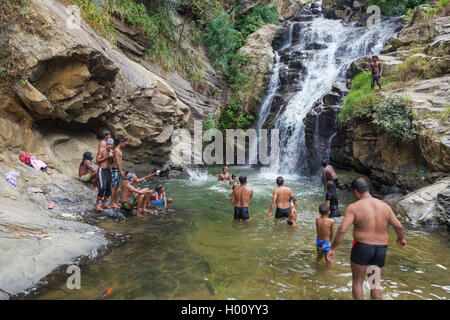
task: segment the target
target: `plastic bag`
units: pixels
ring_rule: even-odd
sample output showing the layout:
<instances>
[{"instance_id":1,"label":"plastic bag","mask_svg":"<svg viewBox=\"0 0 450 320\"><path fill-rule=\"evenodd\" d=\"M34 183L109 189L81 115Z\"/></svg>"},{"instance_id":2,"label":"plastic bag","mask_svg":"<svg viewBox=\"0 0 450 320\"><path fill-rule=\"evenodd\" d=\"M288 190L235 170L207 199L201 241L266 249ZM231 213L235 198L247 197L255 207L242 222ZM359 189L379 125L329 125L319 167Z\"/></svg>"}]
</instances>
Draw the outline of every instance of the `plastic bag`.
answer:
<instances>
[{"instance_id":1,"label":"plastic bag","mask_svg":"<svg viewBox=\"0 0 450 320\"><path fill-rule=\"evenodd\" d=\"M15 186L17 185L17 181L20 174L20 173L15 171L11 171L5 174L6 180L8 182L12 185Z\"/></svg>"}]
</instances>

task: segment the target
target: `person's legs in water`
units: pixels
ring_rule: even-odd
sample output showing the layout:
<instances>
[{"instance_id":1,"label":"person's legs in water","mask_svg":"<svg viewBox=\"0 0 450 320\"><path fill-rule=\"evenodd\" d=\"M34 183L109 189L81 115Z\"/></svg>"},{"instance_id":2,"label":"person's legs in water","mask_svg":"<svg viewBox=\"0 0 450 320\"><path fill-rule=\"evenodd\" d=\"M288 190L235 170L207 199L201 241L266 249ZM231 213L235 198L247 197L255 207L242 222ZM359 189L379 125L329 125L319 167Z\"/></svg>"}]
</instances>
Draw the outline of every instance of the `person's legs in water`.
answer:
<instances>
[{"instance_id":1,"label":"person's legs in water","mask_svg":"<svg viewBox=\"0 0 450 320\"><path fill-rule=\"evenodd\" d=\"M141 217L143 216L140 212L144 202L145 194L139 194L138 197L136 211L136 216Z\"/></svg>"},{"instance_id":2,"label":"person's legs in water","mask_svg":"<svg viewBox=\"0 0 450 320\"><path fill-rule=\"evenodd\" d=\"M382 289L380 288L375 288L370 290L371 299L374 300L382 300ZM381 276L383 268L381 266L380 271L380 282L381 280ZM371 276L371 274L368 274L368 276Z\"/></svg>"},{"instance_id":3,"label":"person's legs in water","mask_svg":"<svg viewBox=\"0 0 450 320\"><path fill-rule=\"evenodd\" d=\"M364 293L363 288L362 286L366 276L367 266L364 266L351 262L352 278L352 294L354 299L357 300L364 300Z\"/></svg>"},{"instance_id":4,"label":"person's legs in water","mask_svg":"<svg viewBox=\"0 0 450 320\"><path fill-rule=\"evenodd\" d=\"M120 170L116 168L113 168L112 171L112 183L111 188L112 186L111 193L112 194L111 201L111 207L114 208L120 208L120 205L118 201L118 192L120 181Z\"/></svg>"}]
</instances>

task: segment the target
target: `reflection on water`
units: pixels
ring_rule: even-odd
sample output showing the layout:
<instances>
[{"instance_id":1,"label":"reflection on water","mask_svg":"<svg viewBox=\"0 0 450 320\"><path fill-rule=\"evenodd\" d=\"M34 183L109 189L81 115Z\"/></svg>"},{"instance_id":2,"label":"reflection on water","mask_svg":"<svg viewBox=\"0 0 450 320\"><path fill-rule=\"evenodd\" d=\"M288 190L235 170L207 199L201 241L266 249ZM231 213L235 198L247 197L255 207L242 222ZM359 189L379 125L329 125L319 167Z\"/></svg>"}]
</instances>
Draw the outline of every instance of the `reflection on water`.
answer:
<instances>
[{"instance_id":1,"label":"reflection on water","mask_svg":"<svg viewBox=\"0 0 450 320\"><path fill-rule=\"evenodd\" d=\"M216 183L220 168L212 168L207 172L197 172L187 179L175 179L165 183L167 194L175 199L171 211L165 216L130 217L125 223L105 222L100 226L116 233L131 234L133 238L131 242L113 251L99 262L82 270L80 290L67 290L64 279L41 290L40 299L101 299L106 289L111 288L113 293L103 299L343 299L351 299L351 275L349 258L352 240L350 231L337 251L335 262L329 269L324 262L315 263L315 221L318 205L325 199L320 181L294 176L286 177L287 183L299 200L299 219L297 228L289 227L285 221L276 221L273 217L266 220L276 176L268 174L261 175L254 169L232 167L231 171L237 175L245 173L249 179L249 187L254 188L254 197L251 203L249 225L232 222L232 206L229 195L231 191L228 186ZM450 299L450 254L448 233L434 234L413 230L405 231L409 247L403 250L395 246L395 232L390 228L390 241L382 283L385 299ZM342 208L353 200L348 192L340 191L339 195ZM345 176L341 175L340 180L345 182ZM368 283L365 289L368 298ZM342 222L337 218L337 226Z\"/></svg>"}]
</instances>

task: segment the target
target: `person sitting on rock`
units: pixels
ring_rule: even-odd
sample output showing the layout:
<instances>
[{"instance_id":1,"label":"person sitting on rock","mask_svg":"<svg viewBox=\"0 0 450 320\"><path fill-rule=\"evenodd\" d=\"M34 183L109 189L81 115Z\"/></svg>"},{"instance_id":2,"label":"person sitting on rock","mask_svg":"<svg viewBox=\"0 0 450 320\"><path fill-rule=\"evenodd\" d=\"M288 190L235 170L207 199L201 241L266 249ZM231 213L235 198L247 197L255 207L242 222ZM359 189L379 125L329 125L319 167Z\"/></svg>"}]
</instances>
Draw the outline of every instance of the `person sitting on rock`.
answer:
<instances>
[{"instance_id":1,"label":"person sitting on rock","mask_svg":"<svg viewBox=\"0 0 450 320\"><path fill-rule=\"evenodd\" d=\"M83 154L83 158L80 164L79 169L79 177L82 182L87 182L85 183L91 182L93 190L97 190L97 173L92 163L93 157L91 152L86 152Z\"/></svg>"},{"instance_id":2,"label":"person sitting on rock","mask_svg":"<svg viewBox=\"0 0 450 320\"><path fill-rule=\"evenodd\" d=\"M156 192L152 195L151 205L158 206L162 207L167 208L168 204L173 202L172 198L167 198L166 196L165 189L163 185L158 185L155 189Z\"/></svg>"},{"instance_id":3,"label":"person sitting on rock","mask_svg":"<svg viewBox=\"0 0 450 320\"><path fill-rule=\"evenodd\" d=\"M149 204L152 195L154 191L147 188L140 189L135 187L138 182L142 182L150 178L159 173L159 171L156 172L140 179L132 172L127 171L125 174L125 178L122 182L121 189L122 191L121 196L121 200L122 208L128 211L136 208L136 216L140 217L143 215L139 212L145 213L149 213L150 211L146 209Z\"/></svg>"}]
</instances>

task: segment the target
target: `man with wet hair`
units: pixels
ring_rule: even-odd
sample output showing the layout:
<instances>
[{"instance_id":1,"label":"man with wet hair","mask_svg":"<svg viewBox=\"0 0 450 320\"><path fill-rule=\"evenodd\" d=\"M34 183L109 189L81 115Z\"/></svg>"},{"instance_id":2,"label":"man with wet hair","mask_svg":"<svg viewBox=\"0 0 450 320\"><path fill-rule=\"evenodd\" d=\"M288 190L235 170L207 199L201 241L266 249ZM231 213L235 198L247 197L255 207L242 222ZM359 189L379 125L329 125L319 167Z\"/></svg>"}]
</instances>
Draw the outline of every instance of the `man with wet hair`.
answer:
<instances>
[{"instance_id":1,"label":"man with wet hair","mask_svg":"<svg viewBox=\"0 0 450 320\"><path fill-rule=\"evenodd\" d=\"M326 161L322 161L322 165L323 167L322 171L323 179L324 191L327 192L327 185L328 181L333 181L333 182L337 188L338 181L338 177L334 170L333 166L332 166Z\"/></svg>"},{"instance_id":2,"label":"man with wet hair","mask_svg":"<svg viewBox=\"0 0 450 320\"><path fill-rule=\"evenodd\" d=\"M219 173L218 180L220 182L229 182L231 180L229 174L228 168L227 166L222 169L222 173L220 175Z\"/></svg>"},{"instance_id":3,"label":"man with wet hair","mask_svg":"<svg viewBox=\"0 0 450 320\"><path fill-rule=\"evenodd\" d=\"M100 139L98 146L98 150L97 154L100 153L101 149L104 149L106 146L106 140L110 138L111 138L111 133L107 130L106 130L101 133L100 137L101 141Z\"/></svg>"},{"instance_id":4,"label":"man with wet hair","mask_svg":"<svg viewBox=\"0 0 450 320\"><path fill-rule=\"evenodd\" d=\"M280 176L275 180L278 186L273 192L273 197L270 208L267 218L269 218L272 214L275 205L276 203L277 207L275 214L276 219L284 218L289 218L290 205L289 200L294 197L292 190L284 185L284 178Z\"/></svg>"},{"instance_id":5,"label":"man with wet hair","mask_svg":"<svg viewBox=\"0 0 450 320\"><path fill-rule=\"evenodd\" d=\"M247 187L247 176L240 176L239 179L240 185L234 188L232 193L232 197L231 202L235 205L234 212L234 221L238 222L238 221L242 220L245 222L249 222L250 218L249 217L249 212L248 208L253 194L253 190Z\"/></svg>"},{"instance_id":6,"label":"man with wet hair","mask_svg":"<svg viewBox=\"0 0 450 320\"><path fill-rule=\"evenodd\" d=\"M374 89L375 80L376 81L380 91L382 89L380 80L382 73L383 67L379 60L378 56L374 55L372 58L372 62L369 67L366 71L372 71L371 80L371 89Z\"/></svg>"},{"instance_id":7,"label":"man with wet hair","mask_svg":"<svg viewBox=\"0 0 450 320\"><path fill-rule=\"evenodd\" d=\"M113 160L113 154L112 149L114 144L114 140L112 138L108 138L105 142L106 142L105 148L101 148L99 153L97 154L96 161L99 167L98 170L98 186L99 190L98 193L97 200L94 206L94 209L99 211L103 209L107 209L111 206L106 205L106 201L111 195L111 182L112 178L111 173L111 167ZM102 208L99 207L100 200L102 203Z\"/></svg>"},{"instance_id":8,"label":"man with wet hair","mask_svg":"<svg viewBox=\"0 0 450 320\"><path fill-rule=\"evenodd\" d=\"M354 197L357 201L347 207L341 226L337 232L326 259L333 261L335 253L334 251L342 242L349 227L353 224L353 236L354 240L351 253L351 267L353 276L352 291L354 299L360 300L364 299L364 294L362 286L369 266L378 268L380 277L385 261L388 242L388 236L387 229L389 223L393 226L397 235L397 245L402 248L405 248L407 244L403 234L403 228L401 224L394 214L391 208L385 203L372 197L369 191L368 183L362 178L357 178L351 182L351 189ZM372 299L382 299L382 291L381 287L371 288L370 294Z\"/></svg>"},{"instance_id":9,"label":"man with wet hair","mask_svg":"<svg viewBox=\"0 0 450 320\"><path fill-rule=\"evenodd\" d=\"M122 148L126 146L127 139L124 137L119 137L117 147L114 149L113 154L112 177L112 208L120 208L120 204L118 200L119 185L121 180L125 178L124 172L122 168Z\"/></svg>"}]
</instances>

